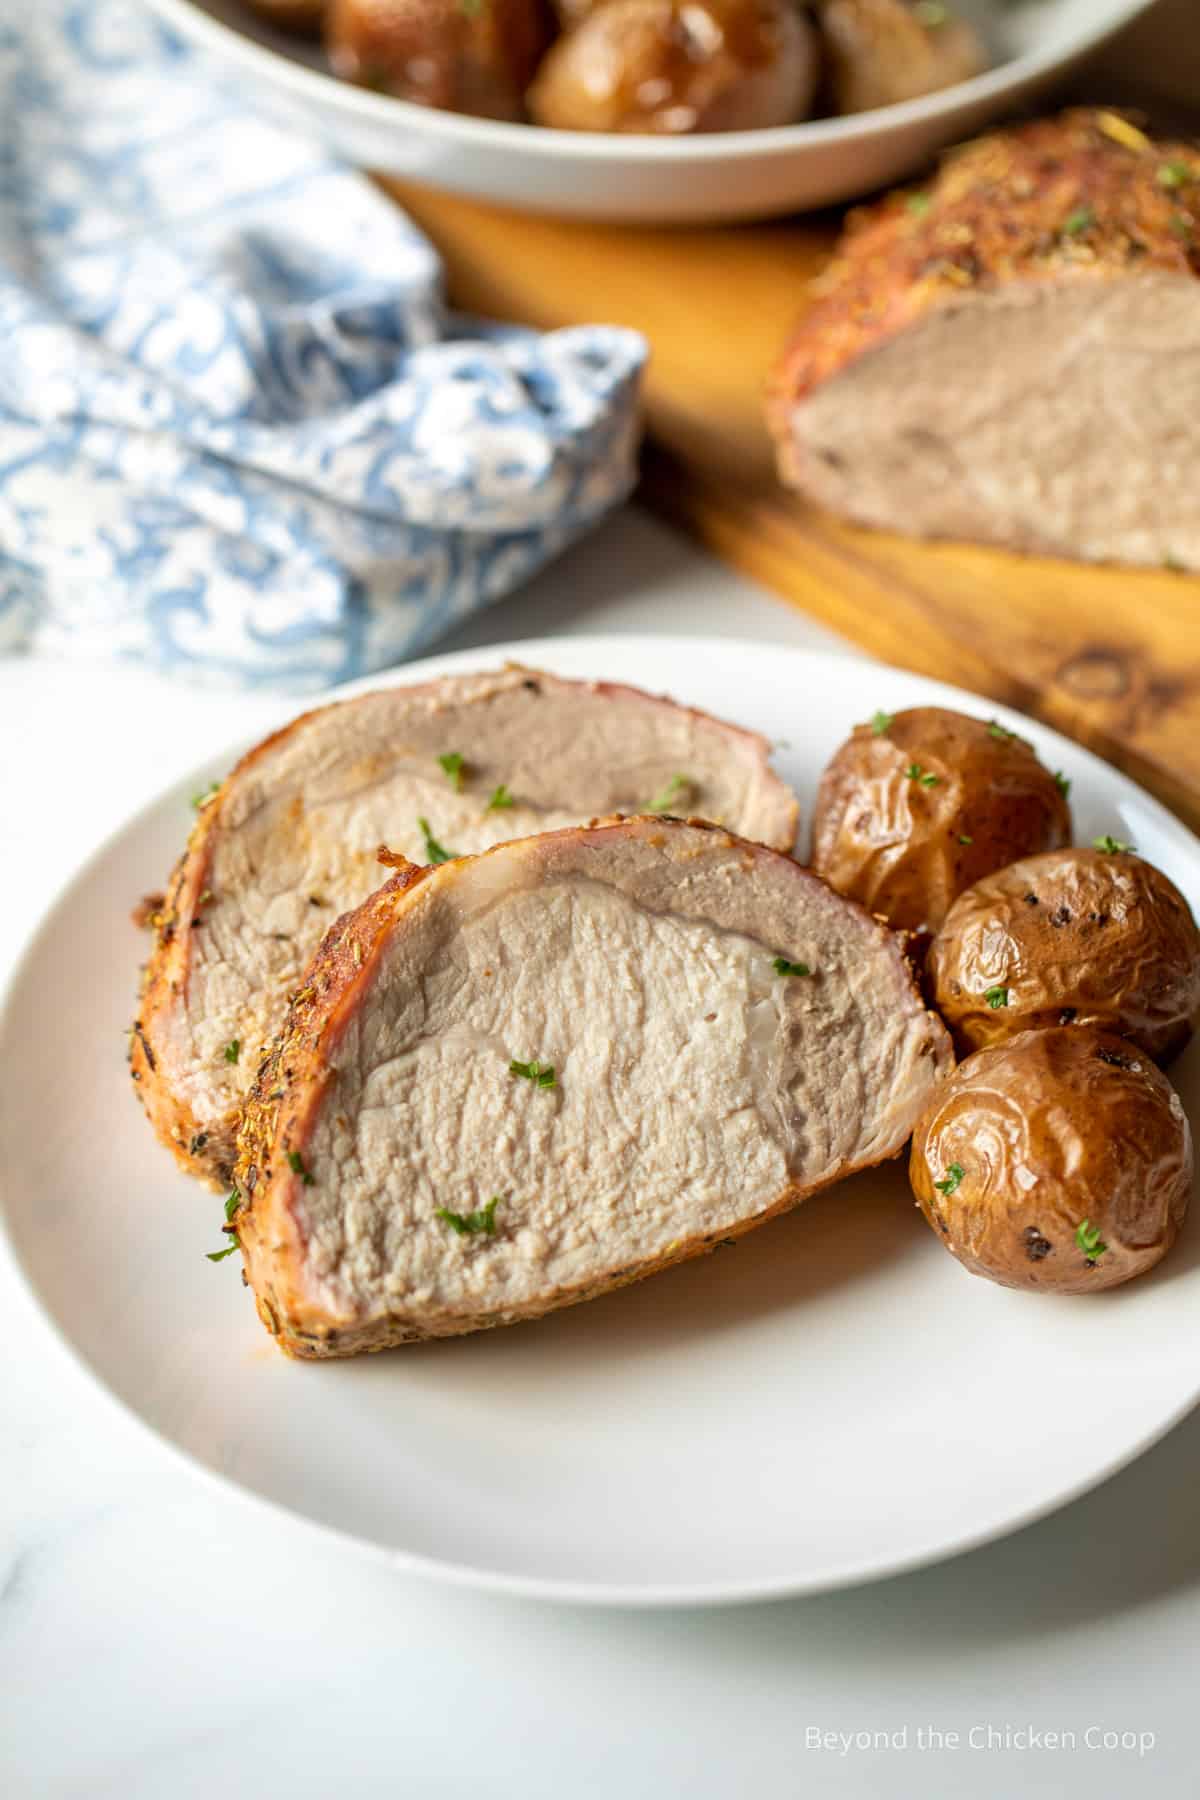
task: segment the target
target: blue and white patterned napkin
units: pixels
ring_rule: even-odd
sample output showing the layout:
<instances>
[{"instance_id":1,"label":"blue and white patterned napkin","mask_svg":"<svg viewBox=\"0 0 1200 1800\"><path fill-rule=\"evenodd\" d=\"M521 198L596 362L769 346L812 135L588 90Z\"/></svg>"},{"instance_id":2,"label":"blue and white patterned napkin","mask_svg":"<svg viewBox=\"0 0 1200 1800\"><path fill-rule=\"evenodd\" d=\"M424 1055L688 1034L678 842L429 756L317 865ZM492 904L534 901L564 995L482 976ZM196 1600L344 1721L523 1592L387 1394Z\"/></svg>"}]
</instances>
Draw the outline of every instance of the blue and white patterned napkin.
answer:
<instances>
[{"instance_id":1,"label":"blue and white patterned napkin","mask_svg":"<svg viewBox=\"0 0 1200 1800\"><path fill-rule=\"evenodd\" d=\"M459 620L511 590L629 493L634 471L637 385L646 347L634 333L599 325L540 335L449 317L440 300L440 267L431 246L371 184L252 114L246 98L130 0L0 0L0 646L133 658L194 676L305 689L349 678L418 653Z\"/></svg>"}]
</instances>

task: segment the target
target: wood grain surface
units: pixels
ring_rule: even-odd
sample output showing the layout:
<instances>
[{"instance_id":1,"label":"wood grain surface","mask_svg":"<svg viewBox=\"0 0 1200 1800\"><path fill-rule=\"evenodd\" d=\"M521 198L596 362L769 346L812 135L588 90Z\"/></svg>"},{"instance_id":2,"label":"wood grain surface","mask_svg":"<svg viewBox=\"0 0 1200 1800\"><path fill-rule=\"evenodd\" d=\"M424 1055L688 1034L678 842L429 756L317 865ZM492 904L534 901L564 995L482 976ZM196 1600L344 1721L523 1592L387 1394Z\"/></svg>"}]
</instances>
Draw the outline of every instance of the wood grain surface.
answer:
<instances>
[{"instance_id":1,"label":"wood grain surface","mask_svg":"<svg viewBox=\"0 0 1200 1800\"><path fill-rule=\"evenodd\" d=\"M742 227L659 229L601 226L529 217L407 187L392 189L442 250L452 300L464 308L545 327L602 319L642 330L653 348L645 395L650 442L643 475L646 498L720 555L855 642L888 661L964 684L1056 724L1128 771L1200 829L1200 579L1167 572L1091 568L966 546L928 545L850 527L801 503L778 487L760 410L764 377L804 302L806 283L827 257L840 221L831 215ZM1104 99L1131 67L1200 102L1200 0L1166 0L1087 80L1091 96Z\"/></svg>"}]
</instances>

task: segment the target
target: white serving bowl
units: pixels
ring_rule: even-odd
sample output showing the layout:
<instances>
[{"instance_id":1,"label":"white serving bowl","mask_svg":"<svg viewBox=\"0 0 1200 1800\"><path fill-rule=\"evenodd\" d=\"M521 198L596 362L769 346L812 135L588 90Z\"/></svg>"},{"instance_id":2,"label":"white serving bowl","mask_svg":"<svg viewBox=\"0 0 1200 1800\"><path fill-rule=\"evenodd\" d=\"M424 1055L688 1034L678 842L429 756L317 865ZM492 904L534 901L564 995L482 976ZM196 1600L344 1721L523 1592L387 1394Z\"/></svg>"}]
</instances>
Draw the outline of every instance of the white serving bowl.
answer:
<instances>
[{"instance_id":1,"label":"white serving bowl","mask_svg":"<svg viewBox=\"0 0 1200 1800\"><path fill-rule=\"evenodd\" d=\"M759 131L666 138L564 132L428 109L339 82L323 69L319 49L270 31L236 0L147 0L176 30L239 70L263 108L304 128L347 159L402 179L531 211L618 222L693 223L764 217L843 201L904 177L939 149L1052 86L1058 78L1153 3L1146 0L958 0L958 8L984 30L996 62L986 74L923 98L867 113Z\"/></svg>"}]
</instances>

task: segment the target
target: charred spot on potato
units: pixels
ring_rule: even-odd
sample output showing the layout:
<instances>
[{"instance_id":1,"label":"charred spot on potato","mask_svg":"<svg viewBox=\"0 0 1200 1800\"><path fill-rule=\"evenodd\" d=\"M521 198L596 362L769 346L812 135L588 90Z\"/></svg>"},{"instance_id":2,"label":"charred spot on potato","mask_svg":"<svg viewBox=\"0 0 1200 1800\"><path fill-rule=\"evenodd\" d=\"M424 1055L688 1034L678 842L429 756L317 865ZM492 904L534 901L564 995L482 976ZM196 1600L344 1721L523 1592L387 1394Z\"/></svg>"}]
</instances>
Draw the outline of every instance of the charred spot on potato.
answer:
<instances>
[{"instance_id":1,"label":"charred spot on potato","mask_svg":"<svg viewBox=\"0 0 1200 1800\"><path fill-rule=\"evenodd\" d=\"M1031 1225L1022 1233L1022 1239L1028 1259L1035 1262L1040 1261L1051 1254L1053 1246L1040 1232L1036 1227Z\"/></svg>"},{"instance_id":2,"label":"charred spot on potato","mask_svg":"<svg viewBox=\"0 0 1200 1800\"><path fill-rule=\"evenodd\" d=\"M1072 917L1070 909L1065 904L1060 906L1050 915L1050 922L1053 926L1060 927L1071 923Z\"/></svg>"},{"instance_id":3,"label":"charred spot on potato","mask_svg":"<svg viewBox=\"0 0 1200 1800\"><path fill-rule=\"evenodd\" d=\"M1060 1011L1058 1023L1064 1026L1072 1024L1075 1020L1077 1016L1077 1009L1074 1007L1065 1007Z\"/></svg>"},{"instance_id":4,"label":"charred spot on potato","mask_svg":"<svg viewBox=\"0 0 1200 1800\"><path fill-rule=\"evenodd\" d=\"M1133 1070L1136 1066L1134 1062L1122 1055L1109 1049L1103 1047L1098 1050L1097 1054L1100 1061L1110 1066L1126 1070Z\"/></svg>"},{"instance_id":5,"label":"charred spot on potato","mask_svg":"<svg viewBox=\"0 0 1200 1800\"><path fill-rule=\"evenodd\" d=\"M1027 892L1024 897L1024 904L1036 907L1039 903L1038 896L1032 892Z\"/></svg>"}]
</instances>

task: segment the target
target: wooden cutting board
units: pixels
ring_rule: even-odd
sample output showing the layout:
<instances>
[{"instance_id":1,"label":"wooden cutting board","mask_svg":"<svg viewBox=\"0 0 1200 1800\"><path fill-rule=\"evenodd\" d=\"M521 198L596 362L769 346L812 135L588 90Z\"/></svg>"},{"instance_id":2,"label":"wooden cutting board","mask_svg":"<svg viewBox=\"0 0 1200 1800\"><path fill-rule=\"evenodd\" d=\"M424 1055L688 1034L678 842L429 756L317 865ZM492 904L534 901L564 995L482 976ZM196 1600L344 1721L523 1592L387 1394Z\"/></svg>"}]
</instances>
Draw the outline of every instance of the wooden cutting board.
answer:
<instances>
[{"instance_id":1,"label":"wooden cutting board","mask_svg":"<svg viewBox=\"0 0 1200 1800\"><path fill-rule=\"evenodd\" d=\"M636 327L652 344L645 396L650 444L645 461L644 496L723 558L880 658L968 686L1043 718L1094 748L1139 779L1200 830L1200 579L1172 573L1088 568L967 546L925 545L849 527L785 494L776 481L759 402L766 373L804 302L805 283L827 258L839 221L831 215L753 226L682 230L598 226L530 217L404 186L392 189L444 254L451 299L468 310L546 328L597 320Z\"/></svg>"}]
</instances>

